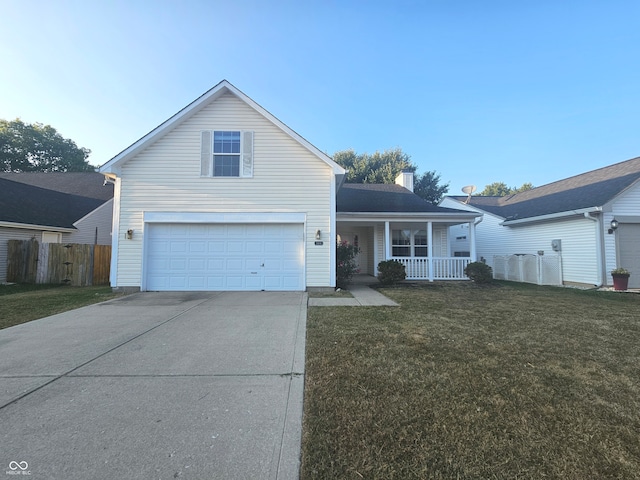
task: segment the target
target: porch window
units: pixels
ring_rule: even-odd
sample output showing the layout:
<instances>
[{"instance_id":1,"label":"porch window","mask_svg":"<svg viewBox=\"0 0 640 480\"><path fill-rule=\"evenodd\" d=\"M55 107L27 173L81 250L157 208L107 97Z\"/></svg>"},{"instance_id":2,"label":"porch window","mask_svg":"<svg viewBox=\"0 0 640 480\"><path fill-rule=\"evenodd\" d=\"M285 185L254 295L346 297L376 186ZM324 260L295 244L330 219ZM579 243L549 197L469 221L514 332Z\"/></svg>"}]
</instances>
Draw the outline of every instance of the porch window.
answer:
<instances>
[{"instance_id":1,"label":"porch window","mask_svg":"<svg viewBox=\"0 0 640 480\"><path fill-rule=\"evenodd\" d=\"M397 257L428 257L427 233L426 230L415 230L403 229L401 230L392 230L392 256Z\"/></svg>"},{"instance_id":2,"label":"porch window","mask_svg":"<svg viewBox=\"0 0 640 480\"><path fill-rule=\"evenodd\" d=\"M392 255L398 257L407 257L411 256L411 230L392 230Z\"/></svg>"},{"instance_id":3,"label":"porch window","mask_svg":"<svg viewBox=\"0 0 640 480\"><path fill-rule=\"evenodd\" d=\"M414 257L428 257L427 234L426 230L417 230L414 235Z\"/></svg>"}]
</instances>

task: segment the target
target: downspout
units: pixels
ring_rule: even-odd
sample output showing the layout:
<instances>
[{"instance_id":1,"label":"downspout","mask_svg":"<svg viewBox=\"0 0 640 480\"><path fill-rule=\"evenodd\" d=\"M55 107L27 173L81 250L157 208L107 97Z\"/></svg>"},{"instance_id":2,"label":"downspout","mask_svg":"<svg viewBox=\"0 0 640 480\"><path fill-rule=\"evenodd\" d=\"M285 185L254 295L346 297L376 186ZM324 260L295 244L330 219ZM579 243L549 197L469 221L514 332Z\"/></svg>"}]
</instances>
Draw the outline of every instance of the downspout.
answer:
<instances>
[{"instance_id":1,"label":"downspout","mask_svg":"<svg viewBox=\"0 0 640 480\"><path fill-rule=\"evenodd\" d=\"M483 216L476 218L473 222L469 222L469 228L470 254L472 263L477 261L476 231L476 226L483 221Z\"/></svg>"},{"instance_id":2,"label":"downspout","mask_svg":"<svg viewBox=\"0 0 640 480\"><path fill-rule=\"evenodd\" d=\"M597 276L599 283L595 285L598 289L604 284L603 271L604 271L603 264L604 260L603 253L603 232L602 225L600 217L595 218L591 216L589 212L584 212L584 217L596 223L596 245L597 267Z\"/></svg>"}]
</instances>

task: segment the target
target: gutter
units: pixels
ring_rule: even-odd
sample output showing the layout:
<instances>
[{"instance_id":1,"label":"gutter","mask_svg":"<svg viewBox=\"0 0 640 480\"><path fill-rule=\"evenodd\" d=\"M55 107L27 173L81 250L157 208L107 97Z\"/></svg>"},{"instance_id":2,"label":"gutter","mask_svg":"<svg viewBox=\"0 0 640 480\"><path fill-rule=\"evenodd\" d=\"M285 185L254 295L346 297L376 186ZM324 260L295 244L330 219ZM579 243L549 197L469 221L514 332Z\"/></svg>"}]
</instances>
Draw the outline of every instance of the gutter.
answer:
<instances>
[{"instance_id":1,"label":"gutter","mask_svg":"<svg viewBox=\"0 0 640 480\"><path fill-rule=\"evenodd\" d=\"M65 233L72 233L78 230L76 228L60 227L43 225L31 224L12 222L0 221L0 227L5 228L15 228L32 230L45 231L51 231Z\"/></svg>"},{"instance_id":2,"label":"gutter","mask_svg":"<svg viewBox=\"0 0 640 480\"><path fill-rule=\"evenodd\" d=\"M574 216L578 216L593 213L598 213L602 212L602 207L589 207L586 208L538 216L512 220L505 220L499 224L503 226L515 226L523 224L539 222Z\"/></svg>"}]
</instances>

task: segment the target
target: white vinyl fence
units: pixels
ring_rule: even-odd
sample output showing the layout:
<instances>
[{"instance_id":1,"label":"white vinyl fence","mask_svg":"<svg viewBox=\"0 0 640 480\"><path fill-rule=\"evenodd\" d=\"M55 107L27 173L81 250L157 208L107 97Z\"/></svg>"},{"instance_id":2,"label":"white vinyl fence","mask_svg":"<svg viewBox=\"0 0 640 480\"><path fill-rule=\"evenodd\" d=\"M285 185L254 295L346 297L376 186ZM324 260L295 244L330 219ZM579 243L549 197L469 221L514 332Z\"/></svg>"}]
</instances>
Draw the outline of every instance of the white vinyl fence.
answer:
<instances>
[{"instance_id":1,"label":"white vinyl fence","mask_svg":"<svg viewBox=\"0 0 640 480\"><path fill-rule=\"evenodd\" d=\"M541 285L563 285L561 256L557 255L536 255L524 254L522 255L516 255L494 256L493 263L493 275L495 279L531 283Z\"/></svg>"}]
</instances>

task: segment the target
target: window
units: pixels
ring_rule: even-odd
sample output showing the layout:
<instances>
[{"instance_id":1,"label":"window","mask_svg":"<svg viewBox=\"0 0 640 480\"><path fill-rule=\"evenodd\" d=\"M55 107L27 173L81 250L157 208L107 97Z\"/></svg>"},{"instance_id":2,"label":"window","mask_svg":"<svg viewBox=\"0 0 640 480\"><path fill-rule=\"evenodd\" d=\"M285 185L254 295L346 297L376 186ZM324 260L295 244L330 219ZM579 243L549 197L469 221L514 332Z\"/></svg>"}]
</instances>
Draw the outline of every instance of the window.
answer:
<instances>
[{"instance_id":1,"label":"window","mask_svg":"<svg viewBox=\"0 0 640 480\"><path fill-rule=\"evenodd\" d=\"M240 131L215 131L213 138L213 176L240 177Z\"/></svg>"},{"instance_id":2,"label":"window","mask_svg":"<svg viewBox=\"0 0 640 480\"><path fill-rule=\"evenodd\" d=\"M427 234L426 230L417 230L414 235L414 257L427 257L428 255L427 238Z\"/></svg>"},{"instance_id":3,"label":"window","mask_svg":"<svg viewBox=\"0 0 640 480\"><path fill-rule=\"evenodd\" d=\"M397 257L409 257L413 256L418 257L428 257L428 249L427 234L426 230L415 230L404 229L400 230L392 230L392 256Z\"/></svg>"},{"instance_id":4,"label":"window","mask_svg":"<svg viewBox=\"0 0 640 480\"><path fill-rule=\"evenodd\" d=\"M201 131L201 176L226 177L251 177L253 173L253 132L247 131Z\"/></svg>"},{"instance_id":5,"label":"window","mask_svg":"<svg viewBox=\"0 0 640 480\"><path fill-rule=\"evenodd\" d=\"M392 255L399 257L411 256L411 230L392 230Z\"/></svg>"}]
</instances>

